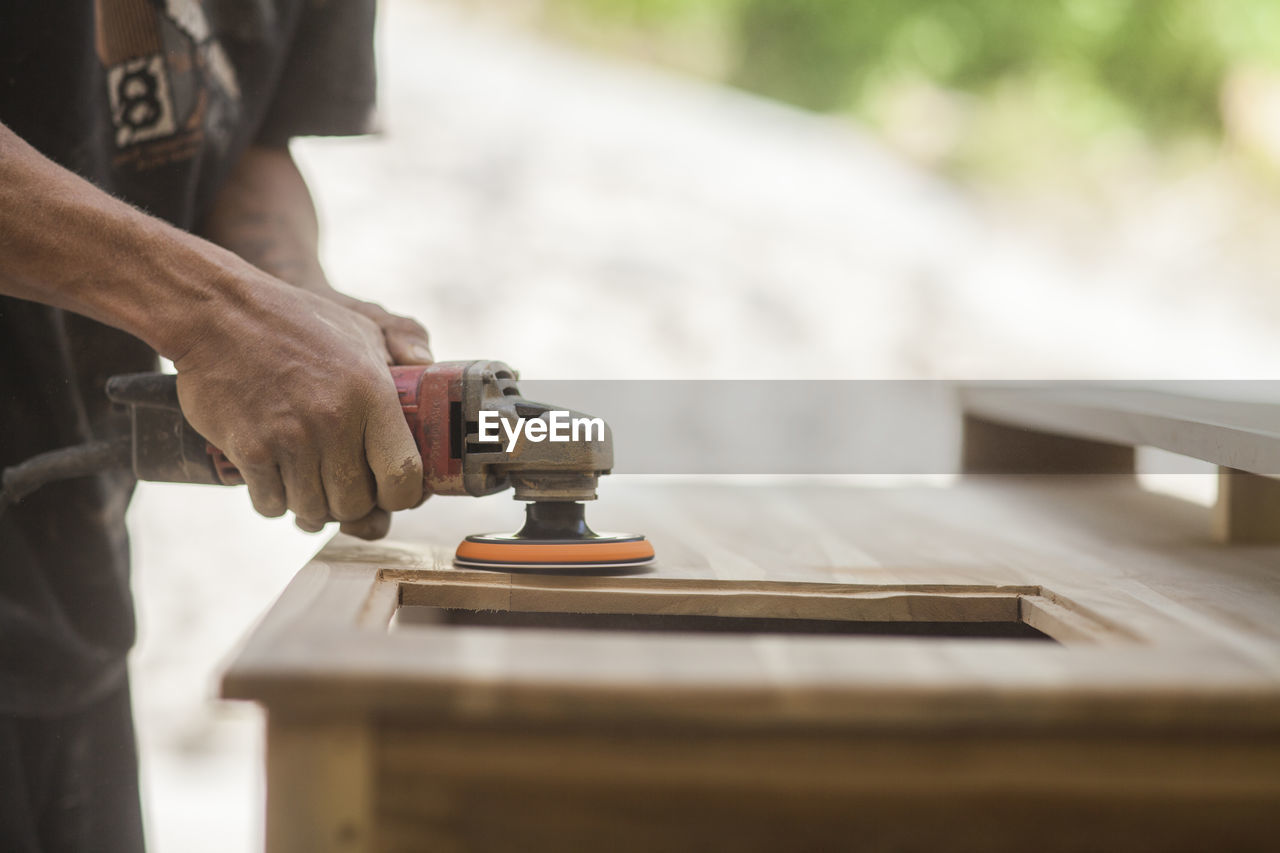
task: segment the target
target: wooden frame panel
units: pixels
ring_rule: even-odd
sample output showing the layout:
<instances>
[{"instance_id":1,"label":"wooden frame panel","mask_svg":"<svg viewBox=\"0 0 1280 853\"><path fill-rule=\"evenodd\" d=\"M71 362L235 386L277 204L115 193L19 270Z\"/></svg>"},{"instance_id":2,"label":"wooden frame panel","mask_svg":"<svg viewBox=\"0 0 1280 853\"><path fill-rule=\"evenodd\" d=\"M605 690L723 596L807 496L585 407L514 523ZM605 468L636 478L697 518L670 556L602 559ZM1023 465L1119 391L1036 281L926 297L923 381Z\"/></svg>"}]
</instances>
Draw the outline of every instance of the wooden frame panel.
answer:
<instances>
[{"instance_id":1,"label":"wooden frame panel","mask_svg":"<svg viewBox=\"0 0 1280 853\"><path fill-rule=\"evenodd\" d=\"M611 614L648 614L758 618L937 623L1025 622L1060 643L1137 641L1138 636L1119 625L1104 623L1039 587L962 585L938 586L887 586L715 581L668 581L639 578L593 578L589 588L540 583L530 586L481 580L457 581L450 574L394 571L381 573L380 580L398 582L399 605L498 611Z\"/></svg>"},{"instance_id":2,"label":"wooden frame panel","mask_svg":"<svg viewBox=\"0 0 1280 853\"><path fill-rule=\"evenodd\" d=\"M945 733L836 737L800 733L685 731L679 732L470 729L435 732L391 719L380 727L376 759L384 792L377 811L381 850L392 853L438 850L506 851L608 850L612 851L815 850L1076 851L1265 850L1280 830L1280 742L1228 736L1212 744L1167 737L1068 735L1048 740L1021 732L956 737Z\"/></svg>"}]
</instances>

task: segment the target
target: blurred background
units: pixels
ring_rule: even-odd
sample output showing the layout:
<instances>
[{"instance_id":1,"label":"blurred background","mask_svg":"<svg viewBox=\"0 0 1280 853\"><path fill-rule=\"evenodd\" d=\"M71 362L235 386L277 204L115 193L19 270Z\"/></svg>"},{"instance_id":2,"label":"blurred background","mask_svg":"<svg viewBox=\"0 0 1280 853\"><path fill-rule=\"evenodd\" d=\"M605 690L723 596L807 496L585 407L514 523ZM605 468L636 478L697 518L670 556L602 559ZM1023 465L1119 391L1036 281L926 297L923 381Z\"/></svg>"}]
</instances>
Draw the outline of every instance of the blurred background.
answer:
<instances>
[{"instance_id":1,"label":"blurred background","mask_svg":"<svg viewBox=\"0 0 1280 853\"><path fill-rule=\"evenodd\" d=\"M301 140L294 147L321 209L327 267L334 286L419 318L431 329L436 357L506 359L532 378L1006 378L1141 379L1274 378L1280 359L1280 216L1280 6L1269 0L1036 0L504 0L387 0L380 5L382 135L353 140ZM156 853L259 850L261 814L261 718L254 708L214 700L219 666L296 570L327 538L254 516L244 491L143 485L131 511L141 638L133 663L149 833Z\"/></svg>"}]
</instances>

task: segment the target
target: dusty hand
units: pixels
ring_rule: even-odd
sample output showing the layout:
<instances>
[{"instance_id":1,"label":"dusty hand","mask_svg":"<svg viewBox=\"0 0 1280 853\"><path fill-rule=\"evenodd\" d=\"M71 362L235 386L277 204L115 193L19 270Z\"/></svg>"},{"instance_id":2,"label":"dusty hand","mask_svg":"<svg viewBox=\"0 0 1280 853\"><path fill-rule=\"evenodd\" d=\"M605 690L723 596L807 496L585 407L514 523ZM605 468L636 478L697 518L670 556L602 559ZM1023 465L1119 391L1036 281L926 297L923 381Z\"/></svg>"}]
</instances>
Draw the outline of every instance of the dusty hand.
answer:
<instances>
[{"instance_id":1,"label":"dusty hand","mask_svg":"<svg viewBox=\"0 0 1280 853\"><path fill-rule=\"evenodd\" d=\"M433 364L433 356L429 347L429 336L427 331L417 320L388 312L378 304L357 299L327 287L319 292L325 297L373 321L382 332L385 358L390 365ZM376 506L367 517L353 521L343 522L340 526L341 532L369 540L385 537L390 527L390 513ZM297 520L299 528L316 533L324 524L312 524ZM422 501L430 496L424 493Z\"/></svg>"},{"instance_id":2,"label":"dusty hand","mask_svg":"<svg viewBox=\"0 0 1280 853\"><path fill-rule=\"evenodd\" d=\"M252 302L216 312L202 334L176 359L180 404L193 427L223 451L242 473L256 510L271 518L292 510L301 528L315 531L331 520L341 521L344 531L372 539L386 534L390 512L418 505L424 496L422 462L399 405L387 363L409 338L408 332L393 335L364 313L265 276L252 290ZM426 332L415 325L425 346Z\"/></svg>"}]
</instances>

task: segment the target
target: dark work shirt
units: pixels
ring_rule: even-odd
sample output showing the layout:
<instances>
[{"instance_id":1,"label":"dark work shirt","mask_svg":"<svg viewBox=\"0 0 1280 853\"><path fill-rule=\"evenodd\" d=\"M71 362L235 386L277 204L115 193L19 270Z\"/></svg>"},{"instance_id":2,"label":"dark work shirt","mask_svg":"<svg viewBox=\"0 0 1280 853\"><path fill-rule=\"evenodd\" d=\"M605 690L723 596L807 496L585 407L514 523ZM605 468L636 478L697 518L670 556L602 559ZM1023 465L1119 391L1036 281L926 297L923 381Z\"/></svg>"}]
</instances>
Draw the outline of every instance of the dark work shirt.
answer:
<instances>
[{"instance_id":1,"label":"dark work shirt","mask_svg":"<svg viewBox=\"0 0 1280 853\"><path fill-rule=\"evenodd\" d=\"M284 145L292 136L357 134L369 131L374 99L372 31L375 0L6 0L0 4L0 121L51 159L125 201L188 231L200 222L238 158L249 144ZM124 515L134 483L127 472L116 471L45 486L0 516L0 714L45 716L73 712L120 686L134 632ZM123 426L101 390L111 374L155 369L155 355L133 337L76 315L22 300L0 297L0 469L47 450L92 440Z\"/></svg>"}]
</instances>

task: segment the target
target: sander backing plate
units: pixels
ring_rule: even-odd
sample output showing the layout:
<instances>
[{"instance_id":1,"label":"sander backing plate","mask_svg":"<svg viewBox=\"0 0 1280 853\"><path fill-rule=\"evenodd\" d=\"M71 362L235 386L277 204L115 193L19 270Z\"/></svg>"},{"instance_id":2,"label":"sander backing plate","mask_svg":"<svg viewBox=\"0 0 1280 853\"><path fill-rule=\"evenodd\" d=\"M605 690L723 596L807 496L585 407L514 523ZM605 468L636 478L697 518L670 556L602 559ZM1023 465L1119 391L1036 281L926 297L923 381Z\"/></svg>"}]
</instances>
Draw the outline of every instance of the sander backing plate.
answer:
<instances>
[{"instance_id":1,"label":"sander backing plate","mask_svg":"<svg viewBox=\"0 0 1280 853\"><path fill-rule=\"evenodd\" d=\"M454 562L457 567L505 571L512 570L561 572L582 571L598 572L602 570L635 568L651 563L655 557L653 548L643 535L603 533L580 539L531 539L514 533L468 535L458 546Z\"/></svg>"}]
</instances>

